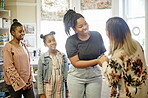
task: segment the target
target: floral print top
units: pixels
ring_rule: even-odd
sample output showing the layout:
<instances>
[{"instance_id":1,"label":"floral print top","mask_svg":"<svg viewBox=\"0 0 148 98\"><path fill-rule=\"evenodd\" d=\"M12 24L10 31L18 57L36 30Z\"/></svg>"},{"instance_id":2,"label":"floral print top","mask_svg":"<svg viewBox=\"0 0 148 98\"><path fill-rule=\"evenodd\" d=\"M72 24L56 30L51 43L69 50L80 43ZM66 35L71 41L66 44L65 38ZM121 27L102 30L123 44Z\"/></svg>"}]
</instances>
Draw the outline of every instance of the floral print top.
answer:
<instances>
[{"instance_id":1,"label":"floral print top","mask_svg":"<svg viewBox=\"0 0 148 98\"><path fill-rule=\"evenodd\" d=\"M104 62L102 68L103 66L103 73L106 81L109 85L111 88L111 96L109 97L116 98L148 98L148 87L147 80L148 82L147 75L147 67L145 62L144 53L142 49L142 48L138 42L137 43L137 52L130 56L126 55L122 49L118 50L116 50L110 59L108 63L106 62Z\"/></svg>"}]
</instances>

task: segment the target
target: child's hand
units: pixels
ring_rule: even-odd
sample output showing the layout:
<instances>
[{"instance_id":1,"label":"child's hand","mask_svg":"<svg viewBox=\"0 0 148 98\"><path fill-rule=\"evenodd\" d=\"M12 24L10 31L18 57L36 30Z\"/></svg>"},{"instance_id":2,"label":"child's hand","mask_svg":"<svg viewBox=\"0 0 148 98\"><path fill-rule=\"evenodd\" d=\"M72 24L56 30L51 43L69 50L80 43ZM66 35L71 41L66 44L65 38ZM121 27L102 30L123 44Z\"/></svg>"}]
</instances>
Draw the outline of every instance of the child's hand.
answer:
<instances>
[{"instance_id":1,"label":"child's hand","mask_svg":"<svg viewBox=\"0 0 148 98\"><path fill-rule=\"evenodd\" d=\"M66 90L66 98L68 98L68 90Z\"/></svg>"},{"instance_id":2,"label":"child's hand","mask_svg":"<svg viewBox=\"0 0 148 98\"><path fill-rule=\"evenodd\" d=\"M28 84L27 82L27 89L32 89L33 87L32 81L31 80Z\"/></svg>"},{"instance_id":3,"label":"child's hand","mask_svg":"<svg viewBox=\"0 0 148 98\"><path fill-rule=\"evenodd\" d=\"M46 98L45 94L40 94L40 98Z\"/></svg>"},{"instance_id":4,"label":"child's hand","mask_svg":"<svg viewBox=\"0 0 148 98\"><path fill-rule=\"evenodd\" d=\"M23 88L23 90L26 90L27 88L26 84Z\"/></svg>"},{"instance_id":5,"label":"child's hand","mask_svg":"<svg viewBox=\"0 0 148 98\"><path fill-rule=\"evenodd\" d=\"M32 89L33 88L33 84L32 83L27 85L27 89Z\"/></svg>"}]
</instances>

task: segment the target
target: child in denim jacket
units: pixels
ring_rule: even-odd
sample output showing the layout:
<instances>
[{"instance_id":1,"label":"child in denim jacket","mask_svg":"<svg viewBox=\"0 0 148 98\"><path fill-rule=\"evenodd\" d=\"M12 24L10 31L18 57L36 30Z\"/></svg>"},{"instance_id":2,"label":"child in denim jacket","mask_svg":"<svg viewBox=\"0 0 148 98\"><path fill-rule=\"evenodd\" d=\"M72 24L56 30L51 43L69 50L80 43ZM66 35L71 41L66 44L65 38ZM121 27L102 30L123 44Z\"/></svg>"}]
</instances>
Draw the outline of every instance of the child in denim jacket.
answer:
<instances>
[{"instance_id":1,"label":"child in denim jacket","mask_svg":"<svg viewBox=\"0 0 148 98\"><path fill-rule=\"evenodd\" d=\"M38 76L37 80L38 88L38 94L40 94L40 98L58 98L56 97L64 98L64 83L66 83L67 79L67 60L66 55L57 50L56 47L57 44L54 36L55 32L53 32L53 31L48 34L43 36L42 33L40 37L42 38L45 46L49 48L49 50L40 56L38 63Z\"/></svg>"}]
</instances>

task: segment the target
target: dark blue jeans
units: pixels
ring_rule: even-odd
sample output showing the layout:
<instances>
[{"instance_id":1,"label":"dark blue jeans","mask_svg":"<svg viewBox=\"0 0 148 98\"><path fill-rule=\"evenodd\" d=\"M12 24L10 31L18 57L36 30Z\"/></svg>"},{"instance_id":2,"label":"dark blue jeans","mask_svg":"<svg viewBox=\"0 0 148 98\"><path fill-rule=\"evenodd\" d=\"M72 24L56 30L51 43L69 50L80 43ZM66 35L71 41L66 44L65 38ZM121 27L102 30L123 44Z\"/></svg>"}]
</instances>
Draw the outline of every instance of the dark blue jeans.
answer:
<instances>
[{"instance_id":1,"label":"dark blue jeans","mask_svg":"<svg viewBox=\"0 0 148 98\"><path fill-rule=\"evenodd\" d=\"M35 98L35 96L34 89L27 89L25 90L21 89L15 92L12 86L10 85L6 85L7 88L11 97L12 98L22 98L22 94L24 97L25 98Z\"/></svg>"}]
</instances>

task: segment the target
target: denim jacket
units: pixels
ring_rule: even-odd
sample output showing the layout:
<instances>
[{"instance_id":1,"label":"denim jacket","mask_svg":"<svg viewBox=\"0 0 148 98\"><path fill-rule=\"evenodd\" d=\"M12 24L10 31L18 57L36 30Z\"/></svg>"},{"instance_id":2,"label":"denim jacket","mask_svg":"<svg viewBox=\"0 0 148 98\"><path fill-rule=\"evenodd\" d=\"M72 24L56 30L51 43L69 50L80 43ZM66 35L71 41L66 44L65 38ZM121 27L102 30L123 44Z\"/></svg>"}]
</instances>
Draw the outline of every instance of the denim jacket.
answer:
<instances>
[{"instance_id":1,"label":"denim jacket","mask_svg":"<svg viewBox=\"0 0 148 98\"><path fill-rule=\"evenodd\" d=\"M50 78L52 70L52 59L50 58L49 51L47 51L47 52L41 55L38 62L38 73L37 80L38 90L38 94L44 94L44 83L48 83L50 80ZM67 62L67 58L65 54L60 52L62 56L63 67L62 71L62 75L63 81L60 82L66 82L67 80L67 69L68 63Z\"/></svg>"}]
</instances>

